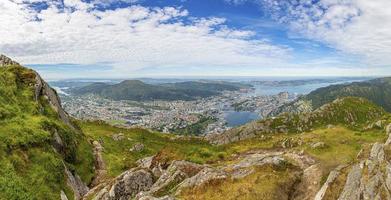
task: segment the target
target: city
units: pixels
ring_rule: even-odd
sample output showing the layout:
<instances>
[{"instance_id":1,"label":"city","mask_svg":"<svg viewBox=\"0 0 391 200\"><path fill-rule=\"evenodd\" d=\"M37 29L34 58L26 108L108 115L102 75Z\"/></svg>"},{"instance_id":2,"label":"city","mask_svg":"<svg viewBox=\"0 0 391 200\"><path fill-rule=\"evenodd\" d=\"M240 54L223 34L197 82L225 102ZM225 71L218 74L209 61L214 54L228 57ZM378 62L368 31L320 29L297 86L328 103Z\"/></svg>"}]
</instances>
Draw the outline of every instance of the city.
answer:
<instances>
[{"instance_id":1,"label":"city","mask_svg":"<svg viewBox=\"0 0 391 200\"><path fill-rule=\"evenodd\" d=\"M267 116L274 109L294 99L297 96L286 92L282 92L276 95L269 95L255 96L249 95L252 90L243 90L239 91L225 91L220 95L207 98L203 98L193 101L145 101L141 102L124 100L120 101L116 101L92 94L79 96L67 95L62 94L63 107L70 115L76 118L86 120L103 120L113 125L129 127L145 127L150 129L167 133L190 134L195 135L221 133L231 128L236 125L241 125L241 122L230 124L230 116L240 113L242 121L244 116L248 116L244 123Z\"/></svg>"}]
</instances>

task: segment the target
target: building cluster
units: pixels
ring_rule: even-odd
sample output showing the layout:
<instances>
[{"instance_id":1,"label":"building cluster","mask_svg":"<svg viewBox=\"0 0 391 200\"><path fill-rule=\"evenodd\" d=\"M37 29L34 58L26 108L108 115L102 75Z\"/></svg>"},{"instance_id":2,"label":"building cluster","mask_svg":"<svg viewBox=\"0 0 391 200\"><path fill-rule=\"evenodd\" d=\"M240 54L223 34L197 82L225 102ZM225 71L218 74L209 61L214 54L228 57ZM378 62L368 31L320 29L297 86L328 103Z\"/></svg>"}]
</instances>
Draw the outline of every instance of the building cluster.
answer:
<instances>
[{"instance_id":1,"label":"building cluster","mask_svg":"<svg viewBox=\"0 0 391 200\"><path fill-rule=\"evenodd\" d=\"M70 96L62 96L63 106L66 111L73 116L80 119L97 120L104 120L110 123L131 127L143 127L164 132L170 132L198 123L202 117L207 117L212 119L205 129L203 134L220 133L230 128L225 117L225 112L236 110L237 112L248 111L258 113L261 117L283 103L292 100L292 96L286 93L282 93L278 95L264 96L253 96L249 95L248 91L238 91L234 92L223 92L222 95L190 101L145 101L141 102L131 101L116 101L100 97L96 95Z\"/></svg>"}]
</instances>

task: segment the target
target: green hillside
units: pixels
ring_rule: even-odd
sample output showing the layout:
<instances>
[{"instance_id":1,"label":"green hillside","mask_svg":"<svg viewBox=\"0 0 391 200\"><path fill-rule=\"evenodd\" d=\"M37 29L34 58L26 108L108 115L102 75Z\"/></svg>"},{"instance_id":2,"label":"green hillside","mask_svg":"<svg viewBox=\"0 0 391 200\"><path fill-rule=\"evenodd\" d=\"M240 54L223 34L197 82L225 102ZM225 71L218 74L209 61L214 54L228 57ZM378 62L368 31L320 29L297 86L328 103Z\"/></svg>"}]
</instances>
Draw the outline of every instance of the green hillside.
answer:
<instances>
[{"instance_id":1,"label":"green hillside","mask_svg":"<svg viewBox=\"0 0 391 200\"><path fill-rule=\"evenodd\" d=\"M298 113L311 111L316 109L339 98L344 97L359 97L367 99L376 104L382 107L389 112L391 111L391 77L386 78L380 78L362 82L356 82L345 84L332 85L322 88L317 89L308 94L301 97L295 101L282 106L272 112L271 112L270 116L275 116L284 112Z\"/></svg>"},{"instance_id":2,"label":"green hillside","mask_svg":"<svg viewBox=\"0 0 391 200\"><path fill-rule=\"evenodd\" d=\"M70 93L77 95L81 95L90 93L99 95L116 100L132 100L136 101L151 100L193 100L197 98L201 98L213 96L221 94L222 91L234 91L249 87L251 86L239 83L219 82L199 82L193 81L155 85L147 84L138 80L127 80L120 83L112 85L101 83L95 83L82 87L73 89Z\"/></svg>"},{"instance_id":3,"label":"green hillside","mask_svg":"<svg viewBox=\"0 0 391 200\"><path fill-rule=\"evenodd\" d=\"M321 128L330 125L342 125L352 129L361 130L375 121L381 120L385 116L387 115L384 109L363 98L351 97L345 97L333 101L332 103L326 104L312 112L295 114L296 113L285 113L273 118L269 118L249 123L240 127L234 128L222 134L209 135L208 139L209 141L216 144L224 144L254 137L264 134L289 133L299 133L309 131L317 128Z\"/></svg>"},{"instance_id":4,"label":"green hillside","mask_svg":"<svg viewBox=\"0 0 391 200\"><path fill-rule=\"evenodd\" d=\"M25 68L18 65L0 67L0 199L16 200L27 199L59 199L61 190L65 191L69 198L74 194L66 182L65 166L75 175L79 174L84 182L89 183L93 175L93 165L92 150L86 138L81 132L56 105L57 101L54 91L47 86L34 71Z\"/></svg>"},{"instance_id":5,"label":"green hillside","mask_svg":"<svg viewBox=\"0 0 391 200\"><path fill-rule=\"evenodd\" d=\"M323 88L318 89L305 96L304 99L311 101L314 109L315 109L338 98L350 96L359 97L365 98L373 102L382 107L387 111L391 111L391 77L386 78L381 78L363 82L358 82L347 84L337 85L333 85Z\"/></svg>"}]
</instances>

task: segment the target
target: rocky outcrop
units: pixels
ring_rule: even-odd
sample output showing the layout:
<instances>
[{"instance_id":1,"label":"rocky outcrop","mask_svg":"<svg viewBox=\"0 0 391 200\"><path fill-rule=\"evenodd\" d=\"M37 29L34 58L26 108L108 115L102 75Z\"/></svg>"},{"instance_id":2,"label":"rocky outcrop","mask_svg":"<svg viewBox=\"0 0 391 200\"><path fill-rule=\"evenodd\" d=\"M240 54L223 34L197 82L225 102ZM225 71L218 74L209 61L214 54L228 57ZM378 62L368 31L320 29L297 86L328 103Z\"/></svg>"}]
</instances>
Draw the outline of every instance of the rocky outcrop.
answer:
<instances>
[{"instance_id":1,"label":"rocky outcrop","mask_svg":"<svg viewBox=\"0 0 391 200\"><path fill-rule=\"evenodd\" d=\"M95 160L94 164L95 172L95 176L91 184L91 186L95 186L99 184L105 177L107 173L106 165L103 159L102 155L103 147L100 142L96 141L94 141L93 144L93 152Z\"/></svg>"},{"instance_id":2,"label":"rocky outcrop","mask_svg":"<svg viewBox=\"0 0 391 200\"><path fill-rule=\"evenodd\" d=\"M330 172L330 173L326 181L321 188L317 193L314 200L322 200L324 197L327 190L329 190L329 189L331 185L337 178L340 174L341 170L347 166L345 165L341 165L337 167L337 168Z\"/></svg>"},{"instance_id":3,"label":"rocky outcrop","mask_svg":"<svg viewBox=\"0 0 391 200\"><path fill-rule=\"evenodd\" d=\"M71 121L68 114L64 111L61 105L61 102L58 96L56 91L52 88L42 79L38 73L34 71L35 77L35 100L38 102L39 98L43 97L48 100L48 101L51 106L58 114L60 119L67 125L71 128L76 131L78 131L75 127L73 123Z\"/></svg>"},{"instance_id":4,"label":"rocky outcrop","mask_svg":"<svg viewBox=\"0 0 391 200\"><path fill-rule=\"evenodd\" d=\"M11 66L20 66L20 64L16 62L4 55L0 54L0 67Z\"/></svg>"},{"instance_id":5,"label":"rocky outcrop","mask_svg":"<svg viewBox=\"0 0 391 200\"><path fill-rule=\"evenodd\" d=\"M68 200L68 199L64 191L62 190L61 189L60 198L62 200Z\"/></svg>"},{"instance_id":6,"label":"rocky outcrop","mask_svg":"<svg viewBox=\"0 0 391 200\"><path fill-rule=\"evenodd\" d=\"M201 165L186 161L175 161L167 162L167 160L161 158L161 154L151 157L147 157L138 161L138 167L131 169L113 180L103 183L92 189L88 196L98 200L127 199L131 198L138 199L154 200L165 199L173 199L187 189L205 186L210 183L214 183L222 181L242 179L252 175L257 170L265 166L279 167L294 166L293 172L299 176L298 169L303 171L303 177L299 187L304 191L302 196L296 194L297 198L291 199L313 199L320 184L321 172L316 162L312 158L307 155L289 151L253 151L243 155L239 155L232 164L221 166L217 166ZM159 167L160 173L152 172ZM140 174L144 177L141 178Z\"/></svg>"},{"instance_id":7,"label":"rocky outcrop","mask_svg":"<svg viewBox=\"0 0 391 200\"><path fill-rule=\"evenodd\" d=\"M150 172L144 169L134 169L126 172L122 174L114 180L114 184L111 186L107 186L98 192L94 199L99 200L127 200L133 198L140 192L149 190L153 184L154 177Z\"/></svg>"},{"instance_id":8,"label":"rocky outcrop","mask_svg":"<svg viewBox=\"0 0 391 200\"><path fill-rule=\"evenodd\" d=\"M74 194L74 199L77 200L81 199L89 190L89 189L77 174L73 174L64 164L65 173L67 178L67 184L72 190Z\"/></svg>"},{"instance_id":9,"label":"rocky outcrop","mask_svg":"<svg viewBox=\"0 0 391 200\"><path fill-rule=\"evenodd\" d=\"M384 144L378 143L373 144L370 150L367 154L366 158L357 163L350 166L341 166L331 172L324 184L317 194L315 200L329 199L331 195L336 196L337 194L339 200L358 200L365 199L363 200L382 199L391 199L391 164L386 158L390 156L385 149L391 148L388 141ZM390 124L386 129L386 133L390 135ZM347 168L346 172L342 173L343 168ZM341 181L345 180L342 184L335 180ZM342 189L341 191L335 190L339 188ZM360 153L360 158L362 155L364 153ZM346 180L342 177L346 176Z\"/></svg>"}]
</instances>

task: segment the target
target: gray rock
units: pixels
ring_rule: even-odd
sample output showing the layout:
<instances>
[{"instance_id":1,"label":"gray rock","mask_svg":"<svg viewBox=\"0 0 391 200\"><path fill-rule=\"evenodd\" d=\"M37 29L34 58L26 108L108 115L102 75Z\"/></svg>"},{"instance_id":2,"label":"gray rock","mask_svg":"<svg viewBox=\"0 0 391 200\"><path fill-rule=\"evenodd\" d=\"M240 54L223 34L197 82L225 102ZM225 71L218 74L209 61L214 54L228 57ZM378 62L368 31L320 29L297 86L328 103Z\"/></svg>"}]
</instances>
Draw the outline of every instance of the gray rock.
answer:
<instances>
[{"instance_id":1,"label":"gray rock","mask_svg":"<svg viewBox=\"0 0 391 200\"><path fill-rule=\"evenodd\" d=\"M61 189L60 198L62 200L68 200L68 199L64 191L62 190Z\"/></svg>"},{"instance_id":2,"label":"gray rock","mask_svg":"<svg viewBox=\"0 0 391 200\"><path fill-rule=\"evenodd\" d=\"M115 199L116 200L127 200L133 197L140 192L149 190L153 184L153 175L149 172L143 169L139 169L141 170L134 171L130 171L126 172L123 174L118 178L117 178L115 182L109 191L108 196L109 200ZM107 198L107 195L102 195L106 196Z\"/></svg>"},{"instance_id":3,"label":"gray rock","mask_svg":"<svg viewBox=\"0 0 391 200\"><path fill-rule=\"evenodd\" d=\"M153 194L157 193L160 191L165 191L171 189L172 185L177 185L187 178L191 177L195 175L201 170L204 168L202 165L200 165L185 161L173 161L171 165L164 172L160 177L153 185L150 190L150 193Z\"/></svg>"},{"instance_id":4,"label":"gray rock","mask_svg":"<svg viewBox=\"0 0 391 200\"><path fill-rule=\"evenodd\" d=\"M234 170L231 174L231 179L241 179L246 177L250 175L255 172L254 168L241 168Z\"/></svg>"},{"instance_id":5,"label":"gray rock","mask_svg":"<svg viewBox=\"0 0 391 200\"><path fill-rule=\"evenodd\" d=\"M261 166L267 164L278 165L284 162L286 160L282 157L283 153L281 152L271 152L273 153L269 153L257 154L259 153L249 155L247 156L238 163L232 166L233 169L244 168L245 168L253 166Z\"/></svg>"},{"instance_id":6,"label":"gray rock","mask_svg":"<svg viewBox=\"0 0 391 200\"><path fill-rule=\"evenodd\" d=\"M145 168L149 169L151 167L153 158L155 157L153 156L149 156L151 157L147 157L137 160L136 162L140 168Z\"/></svg>"},{"instance_id":7,"label":"gray rock","mask_svg":"<svg viewBox=\"0 0 391 200\"><path fill-rule=\"evenodd\" d=\"M114 134L112 135L112 139L115 141L120 141L124 139L125 139L125 137L123 133L117 133L119 134Z\"/></svg>"},{"instance_id":8,"label":"gray rock","mask_svg":"<svg viewBox=\"0 0 391 200\"><path fill-rule=\"evenodd\" d=\"M86 185L77 174L72 174L64 164L65 173L67 178L67 184L72 190L74 194L74 199L77 200L81 199L87 193L89 189Z\"/></svg>"},{"instance_id":9,"label":"gray rock","mask_svg":"<svg viewBox=\"0 0 391 200\"><path fill-rule=\"evenodd\" d=\"M313 144L312 143L311 148L316 149L320 149L325 147L326 146L324 142L318 142Z\"/></svg>"},{"instance_id":10,"label":"gray rock","mask_svg":"<svg viewBox=\"0 0 391 200\"><path fill-rule=\"evenodd\" d=\"M128 151L135 152L140 152L144 150L144 144L138 143L137 143Z\"/></svg>"},{"instance_id":11,"label":"gray rock","mask_svg":"<svg viewBox=\"0 0 391 200\"><path fill-rule=\"evenodd\" d=\"M8 57L4 55L0 54L0 67L11 66L20 66L20 64L14 61Z\"/></svg>"},{"instance_id":12,"label":"gray rock","mask_svg":"<svg viewBox=\"0 0 391 200\"><path fill-rule=\"evenodd\" d=\"M338 200L359 200L361 192L360 191L360 182L362 175L362 169L360 165L361 164L357 164L353 166L349 173L344 187L342 192L339 197Z\"/></svg>"},{"instance_id":13,"label":"gray rock","mask_svg":"<svg viewBox=\"0 0 391 200\"><path fill-rule=\"evenodd\" d=\"M105 177L107 173L106 165L103 159L102 152L104 149L100 142L96 141L94 141L93 144L93 152L95 160L94 159L95 172L95 176L91 184L93 186L95 186L99 184Z\"/></svg>"},{"instance_id":14,"label":"gray rock","mask_svg":"<svg viewBox=\"0 0 391 200\"><path fill-rule=\"evenodd\" d=\"M330 172L330 173L326 181L321 188L317 193L314 199L315 200L323 200L324 197L327 191L331 185L337 178L339 175L341 170L347 166L345 165L341 165L337 167L337 168Z\"/></svg>"},{"instance_id":15,"label":"gray rock","mask_svg":"<svg viewBox=\"0 0 391 200\"><path fill-rule=\"evenodd\" d=\"M186 179L181 183L178 186L178 188L176 194L178 194L180 193L182 189L186 188L199 186L203 184L207 183L213 180L219 180L226 179L228 176L228 174L222 170L210 168L208 167L200 171L199 173L192 177Z\"/></svg>"}]
</instances>

